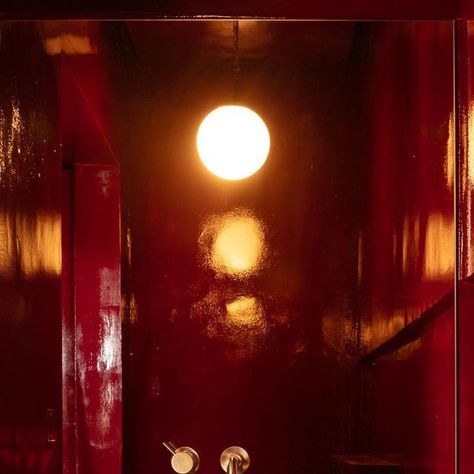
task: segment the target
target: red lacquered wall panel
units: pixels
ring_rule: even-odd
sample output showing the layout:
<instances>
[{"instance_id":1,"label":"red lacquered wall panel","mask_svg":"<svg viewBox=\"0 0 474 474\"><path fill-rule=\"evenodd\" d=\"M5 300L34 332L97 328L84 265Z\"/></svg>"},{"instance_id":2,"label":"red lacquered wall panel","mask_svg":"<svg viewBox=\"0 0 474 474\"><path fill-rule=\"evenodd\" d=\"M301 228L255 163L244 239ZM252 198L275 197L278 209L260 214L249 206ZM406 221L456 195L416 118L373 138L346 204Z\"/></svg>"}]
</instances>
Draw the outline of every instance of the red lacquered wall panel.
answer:
<instances>
[{"instance_id":1,"label":"red lacquered wall panel","mask_svg":"<svg viewBox=\"0 0 474 474\"><path fill-rule=\"evenodd\" d=\"M373 409L360 413L358 359L392 337L452 288L454 279L452 23L241 23L239 100L257 110L268 124L273 142L268 164L252 178L231 184L214 178L200 165L195 148L195 131L206 112L232 98L232 26L230 22L170 23L129 23L127 37L107 25L117 104L124 197L124 289L127 309L124 330L124 472L170 471L169 455L160 445L166 439L198 449L204 469L217 469L220 452L230 444L240 444L251 453L252 470L328 472L330 455L359 451L385 455L393 454L390 443L371 444L365 421L371 415L375 431L385 423L376 407L384 407L384 398L372 399ZM452 312L448 314L413 362L413 397L422 404L424 390L442 381L448 390L440 394L442 428L446 429L447 439L415 439L412 447L420 464L452 466L453 417L454 365ZM237 240L250 241L255 237L262 258L252 271L240 273L222 267L220 236L246 222L251 230ZM406 462L411 455L402 441L409 427L392 428L398 456ZM383 393L386 382L375 373L372 385L362 387L364 397ZM433 374L438 344L442 344L444 370L439 381ZM422 412L410 420L412 432L431 429ZM442 459L421 456L425 444ZM396 369L387 365L387 378ZM436 416L432 403L425 409Z\"/></svg>"},{"instance_id":2,"label":"red lacquered wall panel","mask_svg":"<svg viewBox=\"0 0 474 474\"><path fill-rule=\"evenodd\" d=\"M366 290L371 303L363 319L364 342L369 348L387 339L416 318L453 288L455 259L453 252L455 244L454 189L455 152L453 61L453 28L451 22L419 24L392 23L382 29L373 45L372 72L367 75L366 103L369 107L368 116L371 123L368 150L371 169L368 182L371 189L367 229L361 236L363 249L362 264L367 266L363 281L362 291Z\"/></svg>"},{"instance_id":3,"label":"red lacquered wall panel","mask_svg":"<svg viewBox=\"0 0 474 474\"><path fill-rule=\"evenodd\" d=\"M398 459L406 466L406 472L453 473L455 449L455 334L454 330L455 232L454 198L455 188L455 140L453 88L453 31L451 23L411 25L392 23L379 35L373 49L373 73L368 90L372 127L369 152L372 165L370 177L371 196L366 241L362 262L368 266L362 280L361 292L366 294L361 327L361 344L369 349L382 345L388 353L394 351L387 359L372 359L376 367L367 369L366 401L368 413L365 434L359 435L364 450Z\"/></svg>"},{"instance_id":4,"label":"red lacquered wall panel","mask_svg":"<svg viewBox=\"0 0 474 474\"><path fill-rule=\"evenodd\" d=\"M457 41L458 65L457 69L458 122L458 253L458 286L457 290L458 316L458 366L459 388L458 400L459 404L459 473L463 474L471 472L474 464L474 457L472 453L472 446L474 442L474 409L473 398L474 380L473 359L474 355L472 342L474 335L473 319L474 309L474 287L473 282L474 260L474 244L472 226L472 211L474 199L474 175L473 134L472 124L474 111L473 107L474 91L472 79L472 61L474 57L474 26L472 22L458 22Z\"/></svg>"},{"instance_id":5,"label":"red lacquered wall panel","mask_svg":"<svg viewBox=\"0 0 474 474\"><path fill-rule=\"evenodd\" d=\"M329 472L329 453L349 450L352 432L352 382L350 368L357 350L357 330L350 307L356 266L358 197L350 209L346 201L357 195L359 182L352 177L360 156L351 141L351 77L347 70L354 30L354 24L245 23L240 26L241 71L237 98L258 111L267 123L272 137L272 150L267 164L255 176L240 182L223 182L209 174L200 163L195 150L195 133L202 117L216 106L232 99L232 24L225 22L131 24L130 31L136 50L136 59L116 65L120 101L122 170L126 222L130 246L124 251L127 306L124 336L124 470L128 473L170 472L169 455L160 443L168 439L194 447L200 453L203 471L219 471L219 456L226 447L237 444L249 450L253 472ZM215 243L221 233L237 233L238 239L262 257L248 271L228 268L218 255L232 252Z\"/></svg>"},{"instance_id":6,"label":"red lacquered wall panel","mask_svg":"<svg viewBox=\"0 0 474 474\"><path fill-rule=\"evenodd\" d=\"M122 168L124 300L124 472L129 473L170 472L169 455L160 445L165 439L195 447L202 456L202 470L218 469L219 454L227 446L238 443L250 451L253 471L328 473L331 454L367 453L398 460L411 473L452 474L454 461L454 321L448 296L454 282L454 140L452 23L295 23L241 22L239 99L260 113L269 126L273 142L269 161L259 173L243 182L227 183L210 176L197 159L194 138L199 122L210 109L232 99L232 22L166 23L101 24L104 43L96 54L98 24L87 25L93 42L89 53L57 60L64 175L63 184L63 393L64 473L119 473L122 467L119 187L117 155ZM59 288L59 165L54 128L34 128L54 120L52 94L54 79L34 29L28 24L5 30L0 50L12 69L2 73L7 89L19 78L27 83L2 99L7 111L2 127L14 146L1 149L5 162L1 193L5 198L4 281L1 292L7 313L3 360L16 361L3 367L5 379L16 381L1 410L4 465L14 472L56 472L60 467L54 410L40 423L38 408L59 409L60 398L60 346ZM32 61L19 63L8 46L20 30L19 44L31 44ZM464 237L469 226L469 191L460 208ZM37 368L30 385L16 375L23 368ZM31 386L41 387L35 404L25 398ZM399 335L411 332L406 344L390 345ZM460 420L468 426L471 414L467 403ZM112 136L111 118L118 130L119 148ZM471 306L468 296L460 300L465 315ZM431 311L438 300L447 301L443 311ZM41 85L28 83L40 68ZM115 109L106 107L110 93L115 94ZM26 327L32 310L42 316ZM461 179L469 179L469 164L461 169ZM26 407L22 421L17 416L20 402ZM33 160L22 161L24 145ZM38 443L44 428L49 444ZM104 57L112 75L106 78ZM12 315L22 315L14 327ZM469 383L460 392L469 394Z\"/></svg>"},{"instance_id":7,"label":"red lacquered wall panel","mask_svg":"<svg viewBox=\"0 0 474 474\"><path fill-rule=\"evenodd\" d=\"M0 47L0 473L19 473L55 474L61 471L61 304L60 281L61 264L60 193L60 154L56 86L53 65L42 49L40 40L33 23L1 25L2 37ZM18 54L18 44L22 44L22 55Z\"/></svg>"},{"instance_id":8,"label":"red lacquered wall panel","mask_svg":"<svg viewBox=\"0 0 474 474\"><path fill-rule=\"evenodd\" d=\"M455 410L453 337L454 331L454 317L452 308L441 315L423 331L423 335L390 355L381 359L368 371L366 380L368 395L367 412L368 434L365 440L369 445L370 452L400 462L408 473L454 474L455 447L454 440Z\"/></svg>"}]
</instances>

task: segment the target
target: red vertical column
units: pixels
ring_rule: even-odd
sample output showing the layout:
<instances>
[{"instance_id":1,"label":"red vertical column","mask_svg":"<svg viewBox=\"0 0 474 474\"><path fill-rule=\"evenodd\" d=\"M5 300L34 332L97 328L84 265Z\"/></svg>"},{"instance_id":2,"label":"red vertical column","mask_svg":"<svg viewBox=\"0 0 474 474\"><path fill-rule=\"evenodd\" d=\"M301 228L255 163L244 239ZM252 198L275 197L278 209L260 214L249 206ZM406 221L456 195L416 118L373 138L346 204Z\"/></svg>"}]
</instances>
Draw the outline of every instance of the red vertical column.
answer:
<instances>
[{"instance_id":1,"label":"red vertical column","mask_svg":"<svg viewBox=\"0 0 474 474\"><path fill-rule=\"evenodd\" d=\"M58 62L59 88L64 176L63 183L62 251L63 257L62 284L63 308L63 474L119 474L122 470L122 376L121 349L120 284L120 200L119 167L116 162L108 125L107 96L108 85L101 56L97 53L80 56L61 56Z\"/></svg>"},{"instance_id":2,"label":"red vertical column","mask_svg":"<svg viewBox=\"0 0 474 474\"><path fill-rule=\"evenodd\" d=\"M63 470L64 474L117 474L121 472L121 410L122 400L121 371L120 267L119 182L118 166L114 165L77 164L72 171L65 172L64 186L63 237L63 413L64 463Z\"/></svg>"},{"instance_id":3,"label":"red vertical column","mask_svg":"<svg viewBox=\"0 0 474 474\"><path fill-rule=\"evenodd\" d=\"M78 451L80 463L78 474L115 474L121 472L121 333L120 306L120 248L119 215L119 178L117 165L104 165L78 164L74 171L74 250L76 362L77 426Z\"/></svg>"}]
</instances>

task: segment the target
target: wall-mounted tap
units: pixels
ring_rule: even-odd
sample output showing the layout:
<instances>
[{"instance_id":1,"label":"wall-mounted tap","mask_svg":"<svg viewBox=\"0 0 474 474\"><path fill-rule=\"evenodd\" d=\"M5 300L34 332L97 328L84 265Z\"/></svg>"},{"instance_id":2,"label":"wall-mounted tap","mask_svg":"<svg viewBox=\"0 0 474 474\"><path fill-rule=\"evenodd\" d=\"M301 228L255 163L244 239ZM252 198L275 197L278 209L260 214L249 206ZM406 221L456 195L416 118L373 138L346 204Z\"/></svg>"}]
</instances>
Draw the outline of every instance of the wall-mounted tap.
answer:
<instances>
[{"instance_id":1,"label":"wall-mounted tap","mask_svg":"<svg viewBox=\"0 0 474 474\"><path fill-rule=\"evenodd\" d=\"M191 474L195 473L198 469L200 464L200 459L198 453L193 449L189 447L176 447L172 442L168 441L167 442L163 442L163 446L172 454L171 465L174 471L178 474Z\"/></svg>"},{"instance_id":2,"label":"wall-mounted tap","mask_svg":"<svg viewBox=\"0 0 474 474\"><path fill-rule=\"evenodd\" d=\"M248 468L250 463L250 459L248 453L242 448L237 446L233 446L226 449L222 454L220 459L220 463L223 470L228 474L243 474Z\"/></svg>"}]
</instances>

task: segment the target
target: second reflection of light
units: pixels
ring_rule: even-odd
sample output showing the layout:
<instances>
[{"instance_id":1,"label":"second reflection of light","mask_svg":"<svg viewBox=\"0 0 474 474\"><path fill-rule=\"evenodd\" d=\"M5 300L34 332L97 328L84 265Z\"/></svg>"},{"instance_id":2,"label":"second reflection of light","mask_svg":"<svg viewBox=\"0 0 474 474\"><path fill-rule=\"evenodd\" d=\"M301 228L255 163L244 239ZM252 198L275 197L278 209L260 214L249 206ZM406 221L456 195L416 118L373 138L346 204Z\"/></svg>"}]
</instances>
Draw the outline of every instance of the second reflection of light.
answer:
<instances>
[{"instance_id":1,"label":"second reflection of light","mask_svg":"<svg viewBox=\"0 0 474 474\"><path fill-rule=\"evenodd\" d=\"M201 250L204 254L206 264L219 274L242 278L255 274L260 268L266 255L266 246L264 228L261 222L248 210L237 209L223 215L213 216L207 221L201 234L200 242Z\"/></svg>"},{"instance_id":2,"label":"second reflection of light","mask_svg":"<svg viewBox=\"0 0 474 474\"><path fill-rule=\"evenodd\" d=\"M241 326L252 326L260 324L264 317L262 305L260 303L255 297L247 296L241 296L226 304L227 315L229 322Z\"/></svg>"}]
</instances>

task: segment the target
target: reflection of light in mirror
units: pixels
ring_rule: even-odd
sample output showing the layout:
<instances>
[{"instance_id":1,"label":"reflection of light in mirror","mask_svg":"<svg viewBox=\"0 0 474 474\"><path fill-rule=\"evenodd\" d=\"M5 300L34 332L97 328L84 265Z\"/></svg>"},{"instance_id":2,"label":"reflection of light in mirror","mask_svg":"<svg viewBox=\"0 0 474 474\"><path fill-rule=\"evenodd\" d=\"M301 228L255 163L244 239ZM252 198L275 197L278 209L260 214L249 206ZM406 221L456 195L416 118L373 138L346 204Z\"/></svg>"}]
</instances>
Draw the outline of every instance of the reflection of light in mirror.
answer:
<instances>
[{"instance_id":1,"label":"reflection of light in mirror","mask_svg":"<svg viewBox=\"0 0 474 474\"><path fill-rule=\"evenodd\" d=\"M440 214L432 214L428 219L426 233L424 271L425 276L431 279L435 279L452 278L454 269L455 250L454 233L455 232L453 219L448 218Z\"/></svg>"},{"instance_id":2,"label":"reflection of light in mirror","mask_svg":"<svg viewBox=\"0 0 474 474\"><path fill-rule=\"evenodd\" d=\"M237 180L249 177L259 170L266 161L270 147L270 138L268 130L265 124L258 114L246 107L231 105L219 107L208 114L200 125L197 136L197 148L202 162L209 171L218 177L229 180Z\"/></svg>"},{"instance_id":3,"label":"reflection of light in mirror","mask_svg":"<svg viewBox=\"0 0 474 474\"><path fill-rule=\"evenodd\" d=\"M471 145L471 141L470 141L468 149L468 157L466 165L467 165L467 175L469 182L469 186L474 186L474 145ZM474 137L474 103L469 104L468 123L468 136L470 140Z\"/></svg>"},{"instance_id":4,"label":"reflection of light in mirror","mask_svg":"<svg viewBox=\"0 0 474 474\"><path fill-rule=\"evenodd\" d=\"M3 279L12 278L14 266L14 255L13 244L14 240L13 235L13 229L12 220L7 213L1 212L0 215L0 275Z\"/></svg>"},{"instance_id":5,"label":"reflection of light in mirror","mask_svg":"<svg viewBox=\"0 0 474 474\"><path fill-rule=\"evenodd\" d=\"M263 234L257 222L253 219L249 217L238 217L224 222L216 237L212 250L212 261L214 268L222 269L228 273L233 274L247 273L252 271L257 264L262 252Z\"/></svg>"},{"instance_id":6,"label":"reflection of light in mirror","mask_svg":"<svg viewBox=\"0 0 474 474\"><path fill-rule=\"evenodd\" d=\"M474 256L472 251L474 240L473 241L472 222L473 218L472 213L472 201L471 197L474 185L474 131L474 104L471 100L468 111L468 128L467 135L468 139L467 146L467 160L460 160L460 171L459 175L460 181L460 189L465 190L467 198L463 200L465 207L463 214L463 225L460 232L460 246L466 254L464 260L466 266L463 270L464 275L470 275L474 270Z\"/></svg>"},{"instance_id":7,"label":"reflection of light in mirror","mask_svg":"<svg viewBox=\"0 0 474 474\"><path fill-rule=\"evenodd\" d=\"M91 43L90 38L68 34L63 34L53 38L46 38L43 42L45 51L49 55L55 55L64 54L68 55L89 54L96 52Z\"/></svg>"},{"instance_id":8,"label":"reflection of light in mirror","mask_svg":"<svg viewBox=\"0 0 474 474\"><path fill-rule=\"evenodd\" d=\"M263 317L263 312L261 304L257 301L255 297L241 296L231 302L226 304L227 315L230 322L240 326L247 326L259 324Z\"/></svg>"},{"instance_id":9,"label":"reflection of light in mirror","mask_svg":"<svg viewBox=\"0 0 474 474\"><path fill-rule=\"evenodd\" d=\"M223 215L210 217L205 224L200 237L201 250L205 256L205 262L219 274L224 274L236 277L245 277L253 274L260 269L266 253L266 246L264 228L261 222L248 210L237 209Z\"/></svg>"},{"instance_id":10,"label":"reflection of light in mirror","mask_svg":"<svg viewBox=\"0 0 474 474\"><path fill-rule=\"evenodd\" d=\"M40 273L52 276L58 276L61 271L61 224L59 215L40 212L32 215L21 213L11 217L8 213L0 213L0 275L4 278L12 278L17 267L27 278L31 278ZM15 266L18 261L18 267Z\"/></svg>"},{"instance_id":11,"label":"reflection of light in mirror","mask_svg":"<svg viewBox=\"0 0 474 474\"><path fill-rule=\"evenodd\" d=\"M60 275L61 269L61 227L60 216L56 214L43 213L39 213L33 216L21 215L17 217L16 226L19 250L21 269L27 278L35 277L39 273L48 274L54 276Z\"/></svg>"},{"instance_id":12,"label":"reflection of light in mirror","mask_svg":"<svg viewBox=\"0 0 474 474\"><path fill-rule=\"evenodd\" d=\"M211 290L204 297L191 306L190 318L201 327L204 334L211 340L217 340L225 358L229 361L237 361L247 359L269 348L265 343L271 328L277 318L272 317L270 321L267 315L267 308L263 297L250 294L243 294L238 290L224 287L221 282Z\"/></svg>"},{"instance_id":13,"label":"reflection of light in mirror","mask_svg":"<svg viewBox=\"0 0 474 474\"><path fill-rule=\"evenodd\" d=\"M16 97L11 97L11 104L0 107L0 188L19 192L18 184L24 189L28 187L29 183L39 180L41 176L41 172L46 161L49 142L47 121L46 116L38 111L33 114L24 112L21 104Z\"/></svg>"},{"instance_id":14,"label":"reflection of light in mirror","mask_svg":"<svg viewBox=\"0 0 474 474\"><path fill-rule=\"evenodd\" d=\"M406 307L387 311L387 309L375 310L370 322L362 322L360 329L360 341L366 352L374 349L392 337L420 315L421 308L413 307ZM396 360L402 360L408 357L421 347L421 339L416 340L403 346L390 356Z\"/></svg>"},{"instance_id":15,"label":"reflection of light in mirror","mask_svg":"<svg viewBox=\"0 0 474 474\"><path fill-rule=\"evenodd\" d=\"M12 100L11 106L11 110L6 110L0 109L0 178L4 179L7 174L14 176L16 172L14 164L14 160L17 155L21 155L22 135L24 131L25 125L20 111L20 107L17 101Z\"/></svg>"},{"instance_id":16,"label":"reflection of light in mirror","mask_svg":"<svg viewBox=\"0 0 474 474\"><path fill-rule=\"evenodd\" d=\"M445 157L444 170L445 178L448 189L453 189L454 181L455 155L455 135L454 118L452 113L449 120L449 133L446 145L446 152Z\"/></svg>"},{"instance_id":17,"label":"reflection of light in mirror","mask_svg":"<svg viewBox=\"0 0 474 474\"><path fill-rule=\"evenodd\" d=\"M418 215L415 216L407 216L404 218L402 232L401 252L402 270L402 274L405 275L415 270L409 266L418 261L418 257L420 250L420 220ZM395 257L398 248L397 241L397 234L394 234L394 243L393 248Z\"/></svg>"},{"instance_id":18,"label":"reflection of light in mirror","mask_svg":"<svg viewBox=\"0 0 474 474\"><path fill-rule=\"evenodd\" d=\"M61 54L70 55L79 55L97 53L97 47L93 38L97 35L96 26L93 22L87 21L78 21L70 22L61 20L39 21L38 26L43 43L43 47L48 55L57 55Z\"/></svg>"}]
</instances>

